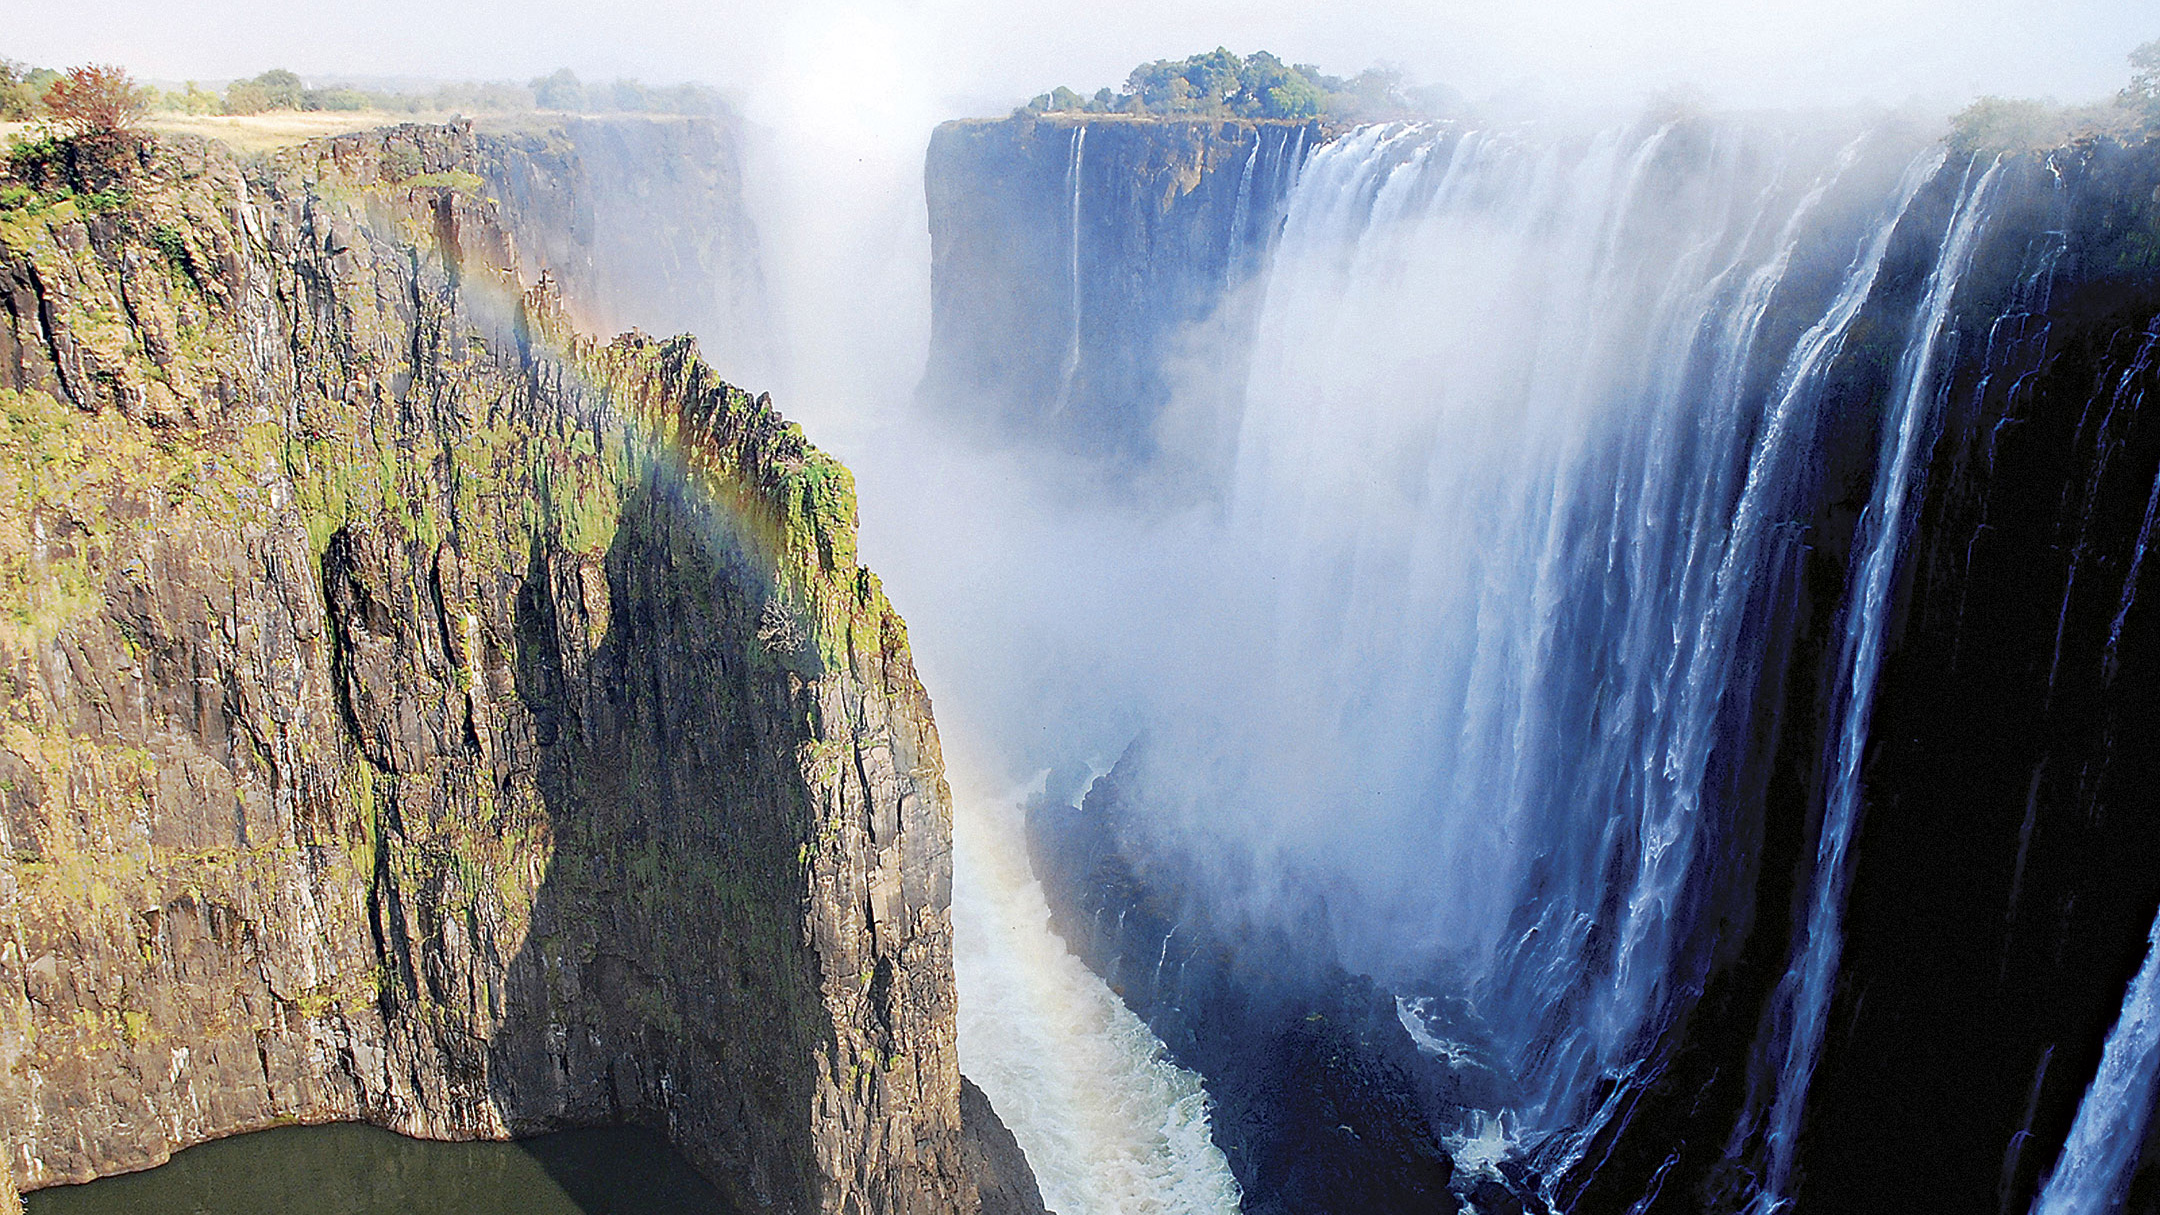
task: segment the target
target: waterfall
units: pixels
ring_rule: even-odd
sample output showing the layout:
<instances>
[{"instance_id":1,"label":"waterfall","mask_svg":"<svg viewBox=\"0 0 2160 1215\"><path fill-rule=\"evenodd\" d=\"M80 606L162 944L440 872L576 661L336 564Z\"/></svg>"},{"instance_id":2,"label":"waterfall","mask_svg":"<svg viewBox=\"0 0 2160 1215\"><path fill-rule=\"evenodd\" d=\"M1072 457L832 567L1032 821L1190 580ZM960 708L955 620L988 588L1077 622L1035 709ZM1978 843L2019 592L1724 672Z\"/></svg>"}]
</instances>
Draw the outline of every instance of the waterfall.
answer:
<instances>
[{"instance_id":1,"label":"waterfall","mask_svg":"<svg viewBox=\"0 0 2160 1215\"><path fill-rule=\"evenodd\" d=\"M2156 515L2160 515L2160 477L2156 477L2148 498L2115 615L2111 621L2103 657L2103 667L2107 681L2112 682L2117 670L2117 655L2124 625L2135 602L2141 570L2154 535ZM2148 326L2143 340L2129 368L2118 378L2111 409L2127 403L2134 412L2144 404L2142 388L2137 387L2138 380L2151 365L2160 344L2160 316Z\"/></svg>"},{"instance_id":2,"label":"waterfall","mask_svg":"<svg viewBox=\"0 0 2160 1215\"><path fill-rule=\"evenodd\" d=\"M1029 866L1013 799L963 795L956 798L954 834L955 891L955 968L960 992L959 1047L963 1071L984 1090L1028 1157L1047 1207L1061 1215L1236 1215L1239 1190L1210 1134L1207 1098L1197 1076L1167 1061L1162 1044L1107 986L1070 953L1049 927L1049 908Z\"/></svg>"},{"instance_id":3,"label":"waterfall","mask_svg":"<svg viewBox=\"0 0 2160 1215\"><path fill-rule=\"evenodd\" d=\"M1884 420L1872 499L1859 525L1863 536L1843 628L1839 724L1804 931L1778 994L1790 1012L1790 1024L1767 1132L1769 1162L1758 1210L1774 1210L1783 1204L1794 1163L1807 1090L1820 1052L1842 944L1841 922L1850 875L1849 847L1860 810L1862 762L1885 639L1893 584L1908 531L1907 520L1924 460L1923 443L1939 405L1935 356L1957 288L1986 215L1989 189L2002 168L1999 159L1961 193L1901 358L1889 416Z\"/></svg>"},{"instance_id":4,"label":"waterfall","mask_svg":"<svg viewBox=\"0 0 2160 1215\"><path fill-rule=\"evenodd\" d=\"M1326 893L1344 962L1400 985L1459 989L1483 1025L1423 1024L1412 1009L1463 1008L1462 1000L1403 1004L1419 1042L1489 1036L1520 1089L1505 1116L1465 1124L1466 1142L1502 1125L1557 1176L1629 1090L1652 1080L1654 1036L1706 981L1715 918L1734 911L1733 807L1721 794L1718 748L1749 711L1745 640L1762 628L1771 573L1794 562L1818 395L1906 212L1943 155L1884 132L1822 137L1695 121L1574 136L1403 124L1369 126L1314 151L1292 185L1258 325L1227 515L1235 565L1269 572L1254 611L1260 655L1215 702L1263 708L1186 727L1235 739L1191 744L1234 774L1208 829ZM1880 483L1907 486L1927 419L1934 343L1961 260L1951 256L1930 307ZM1871 680L1907 488L1897 490L1869 575L1881 577L1850 645L1855 680ZM1967 249L1982 206L1968 198L1957 229ZM1773 330L1795 308L1812 324Z\"/></svg>"},{"instance_id":5,"label":"waterfall","mask_svg":"<svg viewBox=\"0 0 2160 1215\"><path fill-rule=\"evenodd\" d=\"M1254 142L1242 168L1230 225L1228 249L1225 260L1224 283L1226 289L1235 286L1244 273L1248 243L1246 232L1250 223L1251 197L1255 171L1266 136L1266 127L1254 129Z\"/></svg>"},{"instance_id":6,"label":"waterfall","mask_svg":"<svg viewBox=\"0 0 2160 1215\"><path fill-rule=\"evenodd\" d=\"M1082 290L1082 248L1081 207L1084 146L1088 127L1085 123L1077 124L1072 137L1068 171L1069 199L1069 250L1070 318L1069 341L1061 373L1061 383L1052 412L1061 412L1070 404L1081 360Z\"/></svg>"},{"instance_id":7,"label":"waterfall","mask_svg":"<svg viewBox=\"0 0 2160 1215\"><path fill-rule=\"evenodd\" d=\"M2033 1207L2033 1215L2106 1215L2118 1209L2141 1149L2160 1080L2160 916L2156 918L2149 936L2146 958L2129 987L2119 1016L2105 1041L2100 1069L2084 1095L2066 1142Z\"/></svg>"}]
</instances>

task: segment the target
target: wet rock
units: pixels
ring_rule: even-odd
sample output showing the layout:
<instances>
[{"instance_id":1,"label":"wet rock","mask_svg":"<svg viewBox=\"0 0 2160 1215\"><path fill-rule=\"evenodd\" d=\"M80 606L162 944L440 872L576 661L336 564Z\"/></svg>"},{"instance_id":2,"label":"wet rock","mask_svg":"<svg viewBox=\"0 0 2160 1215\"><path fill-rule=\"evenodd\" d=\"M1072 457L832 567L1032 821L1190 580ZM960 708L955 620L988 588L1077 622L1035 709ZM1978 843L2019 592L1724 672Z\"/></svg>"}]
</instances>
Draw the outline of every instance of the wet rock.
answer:
<instances>
[{"instance_id":1,"label":"wet rock","mask_svg":"<svg viewBox=\"0 0 2160 1215\"><path fill-rule=\"evenodd\" d=\"M963 1157L981 1195L983 1215L1055 1215L1046 1211L1034 1174L1016 1139L1001 1121L985 1094L963 1075L961 1095L961 1113L964 1138Z\"/></svg>"}]
</instances>

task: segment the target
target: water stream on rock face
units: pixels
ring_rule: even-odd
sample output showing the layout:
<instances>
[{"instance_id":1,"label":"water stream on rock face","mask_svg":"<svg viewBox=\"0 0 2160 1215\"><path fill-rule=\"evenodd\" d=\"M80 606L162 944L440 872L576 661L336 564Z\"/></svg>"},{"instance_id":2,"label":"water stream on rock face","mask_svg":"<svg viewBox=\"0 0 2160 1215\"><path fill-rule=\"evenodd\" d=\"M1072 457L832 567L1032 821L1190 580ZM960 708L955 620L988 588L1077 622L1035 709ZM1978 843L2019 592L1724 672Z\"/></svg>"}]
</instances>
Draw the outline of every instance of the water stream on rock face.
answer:
<instances>
[{"instance_id":1,"label":"water stream on rock face","mask_svg":"<svg viewBox=\"0 0 2160 1215\"><path fill-rule=\"evenodd\" d=\"M1207 1098L1198 1076L1165 1060L1161 1042L1052 932L1043 891L1030 871L1015 798L960 796L955 815L955 952L961 999L959 1027L962 1070L982 1088L1027 1155L1048 1208L1062 1215L1235 1215L1240 1197L1227 1163L1210 1138Z\"/></svg>"},{"instance_id":2,"label":"water stream on rock face","mask_svg":"<svg viewBox=\"0 0 2160 1215\"><path fill-rule=\"evenodd\" d=\"M2160 918L2155 919L2143 965L2128 989L2120 1015L2106 1040L2099 1071L2088 1089L2061 1152L2032 1209L2034 1215L2104 1215L2118 1209L2143 1144L2156 1090L2160 1090Z\"/></svg>"},{"instance_id":3,"label":"water stream on rock face","mask_svg":"<svg viewBox=\"0 0 2160 1215\"><path fill-rule=\"evenodd\" d=\"M1074 127L1068 170L1070 204L1067 219L1069 250L1070 325L1068 346L1062 367L1059 393L1053 410L1063 410L1070 402L1081 360L1081 331L1083 312L1082 288L1082 185L1087 125L1083 123Z\"/></svg>"},{"instance_id":4,"label":"water stream on rock face","mask_svg":"<svg viewBox=\"0 0 2160 1215\"><path fill-rule=\"evenodd\" d=\"M1934 361L1951 303L1985 216L1988 191L2000 170L1999 160L1962 191L1900 363L1891 416L1884 421L1873 499L1861 524L1866 539L1844 628L1840 722L1805 929L1778 993L1790 1021L1768 1125L1769 1163L1756 1209L1773 1212L1786 1201L1809 1083L1820 1054L1841 947L1841 922L1850 875L1849 849L1860 807L1862 768L1878 671L1882 660L1893 578L1904 546L1917 473L1924 465L1923 439L1939 403Z\"/></svg>"}]
</instances>

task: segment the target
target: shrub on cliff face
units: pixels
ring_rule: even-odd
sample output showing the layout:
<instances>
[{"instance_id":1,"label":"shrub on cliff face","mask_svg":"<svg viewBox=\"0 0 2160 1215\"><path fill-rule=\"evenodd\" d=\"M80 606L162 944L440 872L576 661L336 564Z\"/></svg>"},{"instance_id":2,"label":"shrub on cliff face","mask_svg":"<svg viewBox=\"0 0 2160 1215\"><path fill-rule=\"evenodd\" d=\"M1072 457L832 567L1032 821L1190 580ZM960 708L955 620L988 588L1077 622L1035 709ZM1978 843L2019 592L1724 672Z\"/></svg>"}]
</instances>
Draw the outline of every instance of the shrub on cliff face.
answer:
<instances>
[{"instance_id":1,"label":"shrub on cliff face","mask_svg":"<svg viewBox=\"0 0 2160 1215\"><path fill-rule=\"evenodd\" d=\"M45 109L58 124L78 135L112 135L132 130L148 110L148 96L123 69L109 65L85 65L71 69L48 87L43 98Z\"/></svg>"}]
</instances>

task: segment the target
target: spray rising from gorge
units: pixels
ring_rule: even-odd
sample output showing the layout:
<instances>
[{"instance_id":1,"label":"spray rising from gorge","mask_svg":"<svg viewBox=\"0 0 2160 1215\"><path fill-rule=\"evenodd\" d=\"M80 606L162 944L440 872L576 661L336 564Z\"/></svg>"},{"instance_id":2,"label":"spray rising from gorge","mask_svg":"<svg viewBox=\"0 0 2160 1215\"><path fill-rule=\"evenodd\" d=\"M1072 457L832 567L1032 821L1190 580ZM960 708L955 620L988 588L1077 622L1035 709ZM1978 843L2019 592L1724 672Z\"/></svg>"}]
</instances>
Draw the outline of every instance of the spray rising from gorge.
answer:
<instances>
[{"instance_id":1,"label":"spray rising from gorge","mask_svg":"<svg viewBox=\"0 0 2160 1215\"><path fill-rule=\"evenodd\" d=\"M940 318L925 401L977 411L1013 450L1092 463L1117 491L1093 500L1070 470L1031 473L1067 514L1009 572L1016 581L1099 582L1097 608L1006 687L1097 688L1096 720L1127 720L1140 738L1113 787L1042 804L1036 856L1059 932L1211 1086L1248 1084L1228 1025L1210 994L1252 1004L1279 985L1234 958L1278 948L1379 979L1431 1073L1407 1068L1466 1199L1488 1182L1552 1209L1656 1209L1662 1200L1768 1212L1837 1184L1808 1162L1875 1151L1819 1120L1855 1099L1838 1035L1893 913L1879 867L1910 863L1867 841L1869 801L1910 795L1869 763L1885 695L1905 722L1922 694L1900 672L1906 571L1956 505L1998 493L1995 446L2066 365L2042 318L2064 282L2099 272L2108 190L2139 191L2134 163L1944 146L1926 121L1657 115L1596 130L1473 122L1377 122L1312 139L1296 124L1165 128L1143 152L1130 124L1050 107L1038 116L947 128L930 152ZM2139 997L2095 975L2088 1009L2120 1021L2106 1076L2082 1104L2063 1070L2004 1068L2019 1095L1968 1112L2018 1129L2001 1187L2029 1203L2055 1151L2034 1121L2139 1127ZM1054 341L1032 365L1018 322L969 318L974 293L1034 276ZM960 200L970 173L1026 163L1056 184L999 212ZM2112 545L2106 651L2132 601L2144 532L2135 517ZM2095 355L2101 407L2147 373L2134 342ZM1969 1015L2021 1051L2039 1028L1991 999ZM1170 172L1187 176L1137 231L1120 218ZM1104 383L1166 385L1151 410L1087 391ZM1057 258L977 245L1004 223ZM2035 813L2021 778L2015 857L2025 874ZM1217 1132L1250 1196L1267 1167ZM970 340L1001 325L1006 356L992 377ZM2125 423L2101 421L2091 500ZM2069 570L2055 635L2088 583ZM1308 982L1309 1020L1340 1013ZM1236 1034L1291 1024L1246 1011ZM1029 733L1019 748L1055 764L1056 749ZM2057 931L2018 916L2009 939ZM1071 707L1020 719L1059 730ZM2117 302L2144 328L2138 287Z\"/></svg>"}]
</instances>

